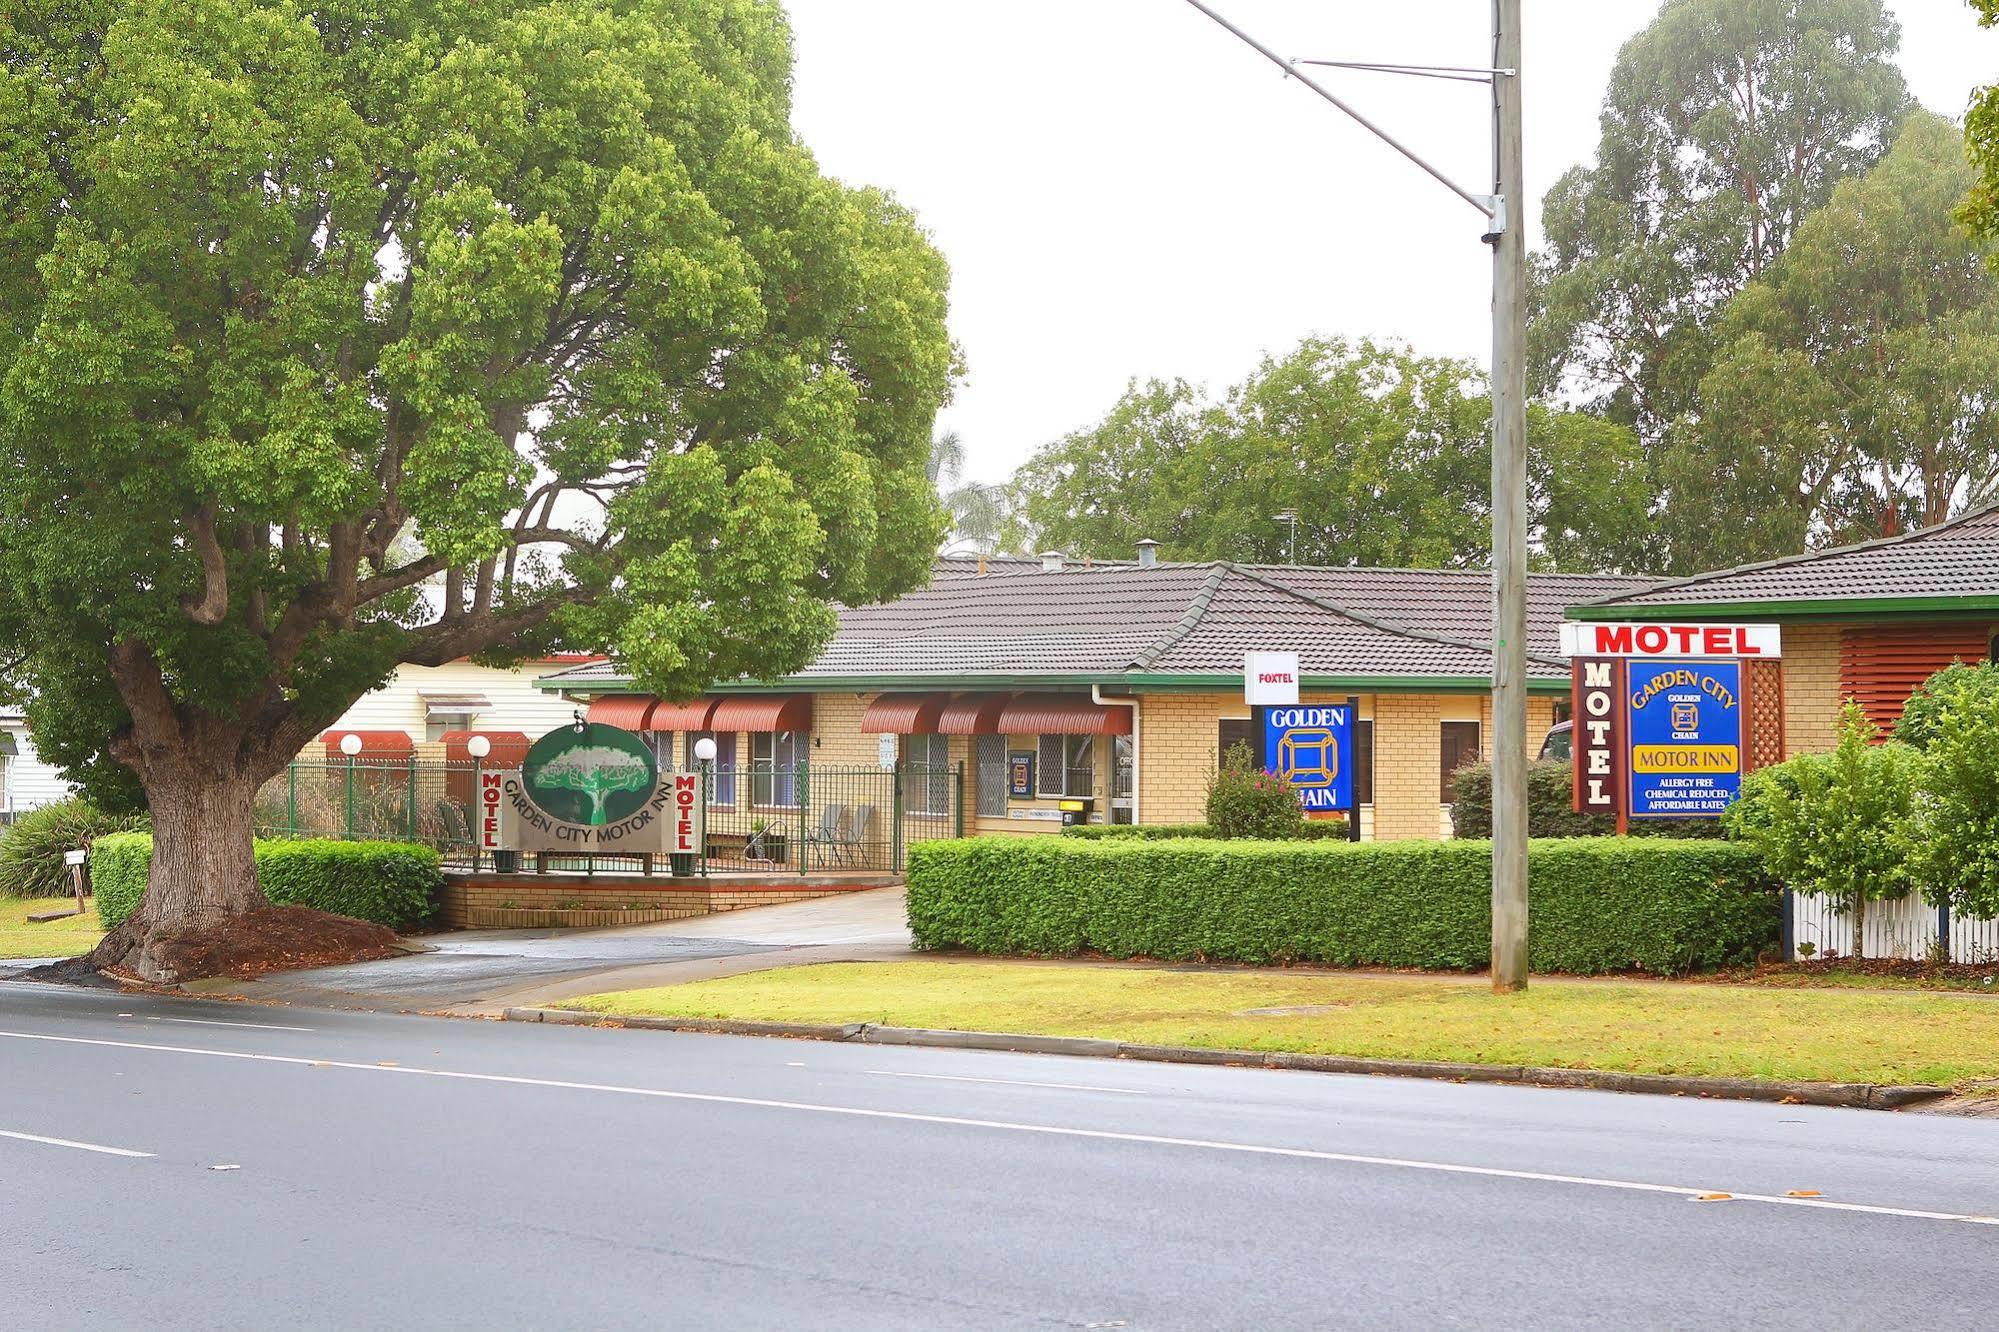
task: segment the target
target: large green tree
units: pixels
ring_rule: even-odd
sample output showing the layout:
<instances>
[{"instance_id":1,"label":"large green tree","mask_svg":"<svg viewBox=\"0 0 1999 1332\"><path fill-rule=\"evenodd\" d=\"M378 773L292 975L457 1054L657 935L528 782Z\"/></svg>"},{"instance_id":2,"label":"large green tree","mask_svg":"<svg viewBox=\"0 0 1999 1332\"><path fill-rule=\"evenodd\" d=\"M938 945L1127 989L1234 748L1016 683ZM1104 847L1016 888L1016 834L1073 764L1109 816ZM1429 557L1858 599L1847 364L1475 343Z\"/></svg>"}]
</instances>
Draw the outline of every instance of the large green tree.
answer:
<instances>
[{"instance_id":1,"label":"large green tree","mask_svg":"<svg viewBox=\"0 0 1999 1332\"><path fill-rule=\"evenodd\" d=\"M1310 338L1283 358L1270 358L1217 403L1180 381L1132 385L1102 421L1040 450L1015 478L1027 520L1041 545L1098 558L1129 557L1139 538L1157 539L1171 558L1282 562L1292 555L1292 525L1277 514L1297 514L1296 556L1300 563L1453 566L1483 564L1489 550L1490 407L1481 370L1468 362L1424 357L1394 346ZM1536 406L1530 411L1530 514L1540 563L1567 568L1624 568L1637 556L1647 502L1640 451L1629 429L1597 417Z\"/></svg>"},{"instance_id":2,"label":"large green tree","mask_svg":"<svg viewBox=\"0 0 1999 1332\"><path fill-rule=\"evenodd\" d=\"M789 127L790 34L776 0L531 0L505 7L426 0L22 0L0 11L0 229L0 656L26 693L39 744L96 792L142 792L158 835L144 904L94 957L161 977L162 943L263 904L251 856L251 805L260 785L395 665L568 646L616 649L645 684L670 693L802 665L830 633L829 599L860 603L921 580L942 525L923 467L956 364L944 327L946 267L909 216L886 197L826 179Z\"/></svg>"},{"instance_id":3,"label":"large green tree","mask_svg":"<svg viewBox=\"0 0 1999 1332\"><path fill-rule=\"evenodd\" d=\"M1693 407L1671 428L1660 471L1667 497L1660 519L1678 567L1693 569L1793 553L1805 546L1880 536L1944 520L1970 497L1986 494L1999 477L1999 277L1986 262L1988 248L1953 218L1974 180L1955 125L1920 109L1910 114L1887 157L1865 175L1840 182L1828 203L1803 220L1786 252L1728 305L1714 326L1717 353Z\"/></svg>"},{"instance_id":4,"label":"large green tree","mask_svg":"<svg viewBox=\"0 0 1999 1332\"><path fill-rule=\"evenodd\" d=\"M1879 0L1666 0L1655 20L1622 48L1611 74L1595 161L1563 174L1543 202L1545 249L1537 261L1539 308L1530 339L1546 387L1575 392L1652 443L1687 408L1711 362L1711 323L1725 302L1776 262L1802 218L1827 201L1838 180L1866 169L1882 154L1909 101L1894 59L1900 31Z\"/></svg>"}]
</instances>

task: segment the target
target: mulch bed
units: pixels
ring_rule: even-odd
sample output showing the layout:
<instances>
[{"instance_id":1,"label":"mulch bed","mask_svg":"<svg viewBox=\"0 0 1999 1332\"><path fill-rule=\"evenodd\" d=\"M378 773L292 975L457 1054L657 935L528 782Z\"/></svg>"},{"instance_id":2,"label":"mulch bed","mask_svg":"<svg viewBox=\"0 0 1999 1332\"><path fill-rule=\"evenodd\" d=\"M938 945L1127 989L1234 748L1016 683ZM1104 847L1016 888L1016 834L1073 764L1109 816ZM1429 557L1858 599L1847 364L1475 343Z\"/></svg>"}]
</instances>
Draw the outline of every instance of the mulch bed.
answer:
<instances>
[{"instance_id":1,"label":"mulch bed","mask_svg":"<svg viewBox=\"0 0 1999 1332\"><path fill-rule=\"evenodd\" d=\"M1862 975L1905 980L1938 982L1968 989L1976 987L1999 991L1999 962L1973 964L1955 963L1934 963L1919 959L1840 958L1823 958L1787 963L1761 963L1748 973L1721 977L1727 979L1769 980L1781 983L1788 978L1817 979L1853 975Z\"/></svg>"},{"instance_id":2,"label":"mulch bed","mask_svg":"<svg viewBox=\"0 0 1999 1332\"><path fill-rule=\"evenodd\" d=\"M171 966L182 980L217 977L247 978L268 973L384 958L399 953L397 934L385 926L297 906L273 906L236 916L221 930L185 940L165 940L155 943L154 956Z\"/></svg>"}]
</instances>

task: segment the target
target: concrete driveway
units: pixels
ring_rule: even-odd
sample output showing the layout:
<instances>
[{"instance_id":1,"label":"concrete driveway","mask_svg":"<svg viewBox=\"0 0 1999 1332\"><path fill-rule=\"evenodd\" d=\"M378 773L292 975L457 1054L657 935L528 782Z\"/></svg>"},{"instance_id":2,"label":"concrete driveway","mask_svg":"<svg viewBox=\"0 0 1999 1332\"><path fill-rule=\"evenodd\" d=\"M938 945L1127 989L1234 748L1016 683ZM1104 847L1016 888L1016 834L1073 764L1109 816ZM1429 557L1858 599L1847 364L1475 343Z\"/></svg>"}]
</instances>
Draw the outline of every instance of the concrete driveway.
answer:
<instances>
[{"instance_id":1,"label":"concrete driveway","mask_svg":"<svg viewBox=\"0 0 1999 1332\"><path fill-rule=\"evenodd\" d=\"M335 1008L479 1014L610 990L646 987L820 961L892 959L911 955L901 888L888 888L649 925L587 930L464 931L426 938L431 951L375 961L291 972L252 981L199 982L187 988L196 992Z\"/></svg>"}]
</instances>

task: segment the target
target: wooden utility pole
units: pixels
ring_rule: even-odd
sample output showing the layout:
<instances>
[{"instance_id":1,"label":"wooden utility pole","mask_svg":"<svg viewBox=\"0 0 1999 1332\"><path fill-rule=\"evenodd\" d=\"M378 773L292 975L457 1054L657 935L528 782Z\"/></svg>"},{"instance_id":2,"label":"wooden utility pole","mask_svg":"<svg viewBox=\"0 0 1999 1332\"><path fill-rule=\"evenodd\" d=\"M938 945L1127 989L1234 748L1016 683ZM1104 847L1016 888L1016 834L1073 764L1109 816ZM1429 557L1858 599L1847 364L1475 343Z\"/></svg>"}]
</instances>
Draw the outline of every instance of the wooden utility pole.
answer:
<instances>
[{"instance_id":1,"label":"wooden utility pole","mask_svg":"<svg viewBox=\"0 0 1999 1332\"><path fill-rule=\"evenodd\" d=\"M1526 243L1521 92L1521 0L1493 0L1494 226L1490 236L1494 254L1492 395L1493 711L1492 985L1496 991L1517 991L1527 985L1528 927L1526 661L1526 369L1525 365Z\"/></svg>"},{"instance_id":2,"label":"wooden utility pole","mask_svg":"<svg viewBox=\"0 0 1999 1332\"><path fill-rule=\"evenodd\" d=\"M1520 0L1493 0L1492 62L1489 67L1438 66L1351 59L1287 59L1215 11L1205 0L1186 2L1413 163L1488 218L1484 238L1494 251L1492 401L1493 729L1492 980L1497 992L1520 990L1527 984L1528 894L1527 869L1526 590L1527 533L1526 512L1525 366L1526 244L1522 135ZM1363 115L1299 67L1315 66L1459 81L1491 83L1494 193L1483 196L1461 185Z\"/></svg>"}]
</instances>

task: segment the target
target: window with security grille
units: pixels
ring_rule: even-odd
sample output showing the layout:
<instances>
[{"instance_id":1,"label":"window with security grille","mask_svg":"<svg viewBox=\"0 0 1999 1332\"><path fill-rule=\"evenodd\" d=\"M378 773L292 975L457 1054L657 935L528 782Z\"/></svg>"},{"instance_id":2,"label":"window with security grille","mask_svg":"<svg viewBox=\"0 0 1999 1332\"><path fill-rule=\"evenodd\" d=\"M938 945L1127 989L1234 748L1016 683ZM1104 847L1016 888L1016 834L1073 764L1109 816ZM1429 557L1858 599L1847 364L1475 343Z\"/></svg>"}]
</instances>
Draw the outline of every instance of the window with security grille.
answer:
<instances>
[{"instance_id":1,"label":"window with security grille","mask_svg":"<svg viewBox=\"0 0 1999 1332\"><path fill-rule=\"evenodd\" d=\"M977 814L982 817L1005 817L1007 813L1009 784L1007 738L999 735L981 735L976 737L975 752Z\"/></svg>"},{"instance_id":2,"label":"window with security grille","mask_svg":"<svg viewBox=\"0 0 1999 1332\"><path fill-rule=\"evenodd\" d=\"M1039 738L1037 766L1037 793L1043 796L1090 796L1094 791L1095 738L1087 735L1044 735Z\"/></svg>"},{"instance_id":3,"label":"window with security grille","mask_svg":"<svg viewBox=\"0 0 1999 1332\"><path fill-rule=\"evenodd\" d=\"M950 787L952 775L950 770L949 737L941 734L923 735L906 735L902 741L902 759L905 775L905 795L909 812L925 814L947 814L950 810Z\"/></svg>"}]
</instances>

